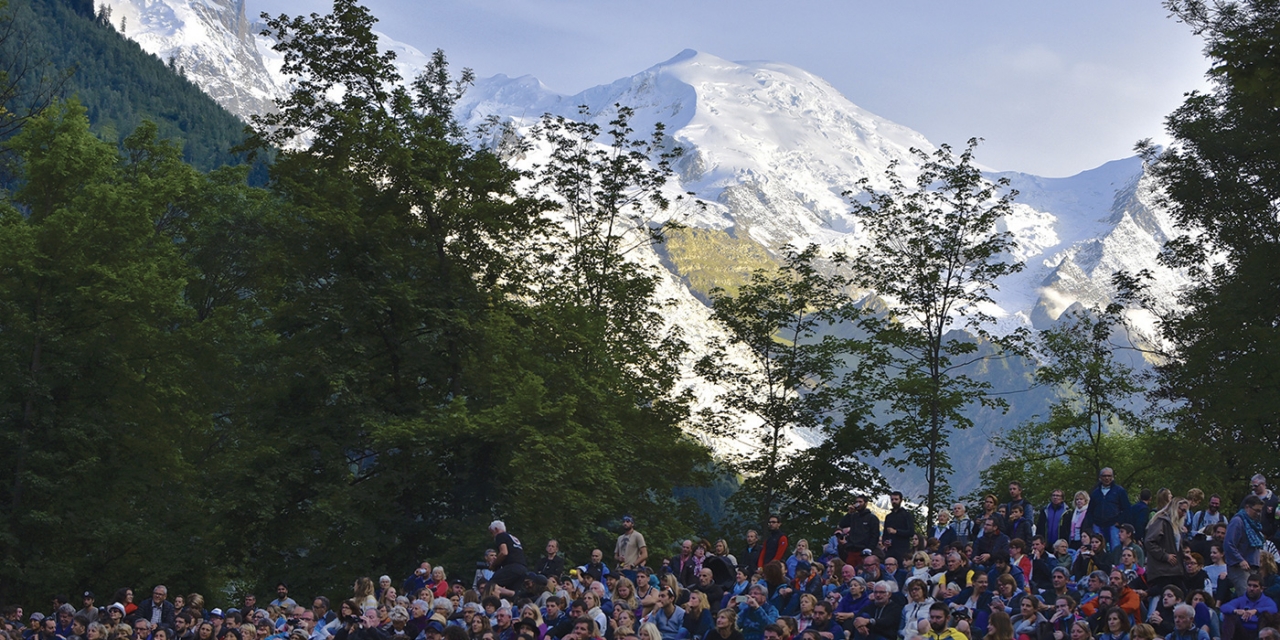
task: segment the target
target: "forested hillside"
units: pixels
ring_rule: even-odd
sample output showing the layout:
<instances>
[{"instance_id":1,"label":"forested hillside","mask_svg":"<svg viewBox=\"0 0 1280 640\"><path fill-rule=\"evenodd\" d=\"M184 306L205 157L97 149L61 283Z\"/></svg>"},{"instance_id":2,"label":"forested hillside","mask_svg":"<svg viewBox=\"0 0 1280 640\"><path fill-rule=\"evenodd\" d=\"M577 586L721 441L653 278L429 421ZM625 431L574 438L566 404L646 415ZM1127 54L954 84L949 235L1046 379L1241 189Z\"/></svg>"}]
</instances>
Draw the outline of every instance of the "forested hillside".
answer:
<instances>
[{"instance_id":1,"label":"forested hillside","mask_svg":"<svg viewBox=\"0 0 1280 640\"><path fill-rule=\"evenodd\" d=\"M5 43L5 57L8 62L20 61L31 69L22 81L29 84L69 74L60 90L65 97L75 96L86 109L94 133L117 143L148 118L157 124L159 136L181 142L185 160L204 171L238 161L230 149L245 140L244 123L226 111L180 73L117 32L112 26L97 19L92 0L11 0L5 10L13 19L14 36Z\"/></svg>"}]
</instances>

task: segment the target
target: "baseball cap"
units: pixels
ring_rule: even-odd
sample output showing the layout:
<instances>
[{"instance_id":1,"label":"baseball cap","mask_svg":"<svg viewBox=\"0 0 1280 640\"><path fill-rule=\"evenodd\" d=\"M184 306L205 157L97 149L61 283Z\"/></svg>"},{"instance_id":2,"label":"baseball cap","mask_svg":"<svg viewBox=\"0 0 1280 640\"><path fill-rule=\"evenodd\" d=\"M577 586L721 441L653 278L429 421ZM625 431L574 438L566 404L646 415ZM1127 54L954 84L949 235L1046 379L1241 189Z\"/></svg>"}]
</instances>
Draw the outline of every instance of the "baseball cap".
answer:
<instances>
[{"instance_id":1,"label":"baseball cap","mask_svg":"<svg viewBox=\"0 0 1280 640\"><path fill-rule=\"evenodd\" d=\"M633 518L630 514L622 516L622 521L624 522L633 522Z\"/></svg>"},{"instance_id":2,"label":"baseball cap","mask_svg":"<svg viewBox=\"0 0 1280 640\"><path fill-rule=\"evenodd\" d=\"M35 621L43 621L46 617L43 613L37 612L33 612L30 617L30 620Z\"/></svg>"},{"instance_id":3,"label":"baseball cap","mask_svg":"<svg viewBox=\"0 0 1280 640\"><path fill-rule=\"evenodd\" d=\"M221 618L225 616L224 615L222 609L218 608L214 608L210 613L210 617L217 617Z\"/></svg>"}]
</instances>

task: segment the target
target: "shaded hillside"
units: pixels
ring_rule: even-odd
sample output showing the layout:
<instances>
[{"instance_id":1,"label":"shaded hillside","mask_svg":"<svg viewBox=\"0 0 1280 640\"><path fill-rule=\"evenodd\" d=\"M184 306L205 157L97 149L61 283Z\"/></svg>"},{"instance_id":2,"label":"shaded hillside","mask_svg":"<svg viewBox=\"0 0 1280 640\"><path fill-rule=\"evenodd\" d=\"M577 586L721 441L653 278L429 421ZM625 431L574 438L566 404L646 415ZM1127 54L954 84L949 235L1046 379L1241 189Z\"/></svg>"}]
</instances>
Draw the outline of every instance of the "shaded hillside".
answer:
<instances>
[{"instance_id":1,"label":"shaded hillside","mask_svg":"<svg viewBox=\"0 0 1280 640\"><path fill-rule=\"evenodd\" d=\"M22 51L5 51L6 56L22 55L28 60L45 64L46 74L71 74L62 90L64 97L76 97L86 108L94 131L108 140L119 141L146 118L157 123L161 136L183 142L185 159L201 170L240 162L229 150L244 140L244 123L214 102L175 68L149 54L108 25L96 19L91 0L10 0L8 11L13 13L16 30L22 37L12 44ZM261 166L255 171L261 178Z\"/></svg>"}]
</instances>

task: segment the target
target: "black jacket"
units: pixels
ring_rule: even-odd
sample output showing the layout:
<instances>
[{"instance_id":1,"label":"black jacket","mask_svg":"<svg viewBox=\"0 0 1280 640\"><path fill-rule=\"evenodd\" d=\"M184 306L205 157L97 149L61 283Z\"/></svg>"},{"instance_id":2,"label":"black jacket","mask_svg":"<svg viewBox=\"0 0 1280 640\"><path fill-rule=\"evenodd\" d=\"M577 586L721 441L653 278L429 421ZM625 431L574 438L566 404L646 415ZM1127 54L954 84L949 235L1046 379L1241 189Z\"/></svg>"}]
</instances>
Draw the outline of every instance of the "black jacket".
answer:
<instances>
[{"instance_id":1,"label":"black jacket","mask_svg":"<svg viewBox=\"0 0 1280 640\"><path fill-rule=\"evenodd\" d=\"M855 511L851 513L846 513L839 523L840 528L849 530L846 536L846 545L850 551L859 552L864 549L875 549L880 538L880 522L877 516L869 509L864 508L861 512Z\"/></svg>"},{"instance_id":2,"label":"black jacket","mask_svg":"<svg viewBox=\"0 0 1280 640\"><path fill-rule=\"evenodd\" d=\"M915 519L913 513L902 507L898 507L886 515L884 523L885 532L882 538L891 542L888 554L901 559L910 550L912 537L915 532ZM891 534L887 532L889 528L895 529L895 533Z\"/></svg>"},{"instance_id":3,"label":"black jacket","mask_svg":"<svg viewBox=\"0 0 1280 640\"><path fill-rule=\"evenodd\" d=\"M564 572L565 561L564 556L558 554L553 558L548 558L544 555L539 561L535 569L535 572L546 577L560 577Z\"/></svg>"},{"instance_id":4,"label":"black jacket","mask_svg":"<svg viewBox=\"0 0 1280 640\"><path fill-rule=\"evenodd\" d=\"M172 602L165 600L162 604L162 609L160 619L160 624L172 627L175 621L175 610ZM140 604L135 612L135 616L151 621L154 610L154 603L152 599L147 599Z\"/></svg>"},{"instance_id":5,"label":"black jacket","mask_svg":"<svg viewBox=\"0 0 1280 640\"><path fill-rule=\"evenodd\" d=\"M892 639L897 637L902 616L903 606L897 599L891 598L887 604L882 607L873 603L864 608L859 616L871 619L868 629L871 635Z\"/></svg>"}]
</instances>

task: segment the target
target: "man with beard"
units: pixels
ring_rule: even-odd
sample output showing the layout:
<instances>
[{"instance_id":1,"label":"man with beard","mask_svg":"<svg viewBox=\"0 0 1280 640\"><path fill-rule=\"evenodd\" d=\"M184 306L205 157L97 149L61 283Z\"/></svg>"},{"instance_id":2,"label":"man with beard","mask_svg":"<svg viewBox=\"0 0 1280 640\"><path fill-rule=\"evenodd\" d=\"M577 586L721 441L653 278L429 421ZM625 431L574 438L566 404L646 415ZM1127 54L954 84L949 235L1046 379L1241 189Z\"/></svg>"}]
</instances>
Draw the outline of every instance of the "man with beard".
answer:
<instances>
[{"instance_id":1,"label":"man with beard","mask_svg":"<svg viewBox=\"0 0 1280 640\"><path fill-rule=\"evenodd\" d=\"M921 635L927 640L969 640L963 632L948 626L950 614L946 603L936 602L929 607L928 629Z\"/></svg>"},{"instance_id":2,"label":"man with beard","mask_svg":"<svg viewBox=\"0 0 1280 640\"><path fill-rule=\"evenodd\" d=\"M867 508L867 497L860 495L854 497L853 501L848 506L848 511L839 523L839 529L844 538L844 542L841 546L840 555L847 563L855 565L859 564L862 558L862 550L874 547L880 537L880 522L877 516Z\"/></svg>"},{"instance_id":3,"label":"man with beard","mask_svg":"<svg viewBox=\"0 0 1280 640\"><path fill-rule=\"evenodd\" d=\"M634 521L631 515L625 515L622 520L623 533L618 536L615 548L615 559L618 563L618 568L630 579L634 582L636 575L635 568L644 564L647 560L647 547L643 535L634 529Z\"/></svg>"},{"instance_id":4,"label":"man with beard","mask_svg":"<svg viewBox=\"0 0 1280 640\"><path fill-rule=\"evenodd\" d=\"M897 490L890 493L892 509L885 517L883 539L889 543L887 554L900 560L909 552L912 538L915 533L915 516L903 506L903 494Z\"/></svg>"},{"instance_id":5,"label":"man with beard","mask_svg":"<svg viewBox=\"0 0 1280 640\"><path fill-rule=\"evenodd\" d=\"M766 564L774 561L785 562L788 545L788 538L780 529L780 517L772 514L768 519L769 536L762 543L756 567L761 568Z\"/></svg>"}]
</instances>

